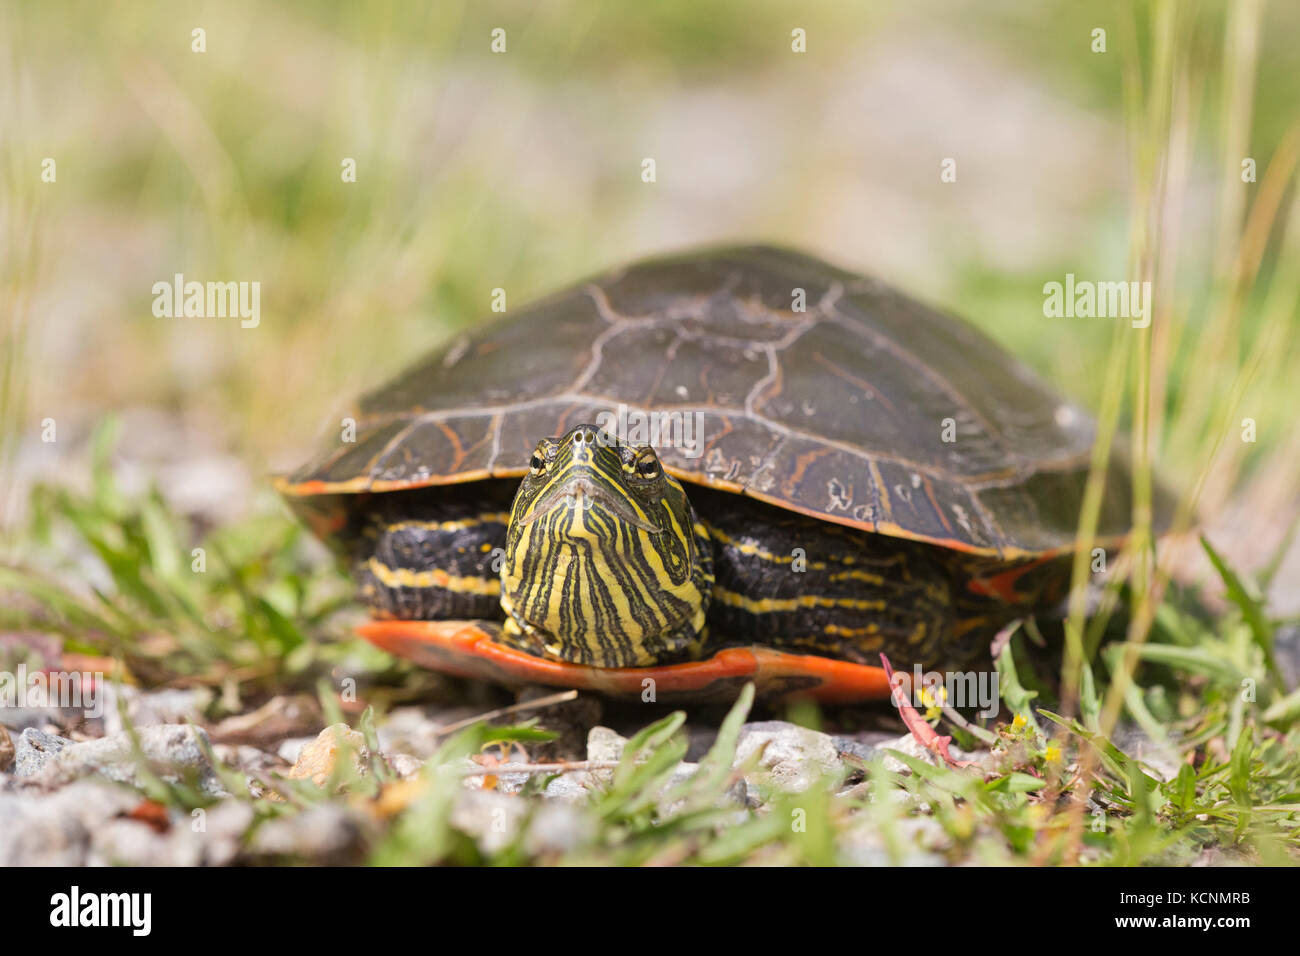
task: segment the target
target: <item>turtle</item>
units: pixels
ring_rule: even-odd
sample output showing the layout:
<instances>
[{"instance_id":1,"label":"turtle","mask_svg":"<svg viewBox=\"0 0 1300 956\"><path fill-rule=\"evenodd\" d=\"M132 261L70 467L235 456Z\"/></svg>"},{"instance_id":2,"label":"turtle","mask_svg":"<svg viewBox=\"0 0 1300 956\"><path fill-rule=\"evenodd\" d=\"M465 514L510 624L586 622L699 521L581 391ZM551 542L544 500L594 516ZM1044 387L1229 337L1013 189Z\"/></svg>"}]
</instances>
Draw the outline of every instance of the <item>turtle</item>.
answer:
<instances>
[{"instance_id":1,"label":"turtle","mask_svg":"<svg viewBox=\"0 0 1300 956\"><path fill-rule=\"evenodd\" d=\"M644 699L724 700L750 681L769 698L799 693L823 702L850 703L889 696L882 655L905 667L962 667L987 658L990 639L1010 622L1058 603L1066 590L1095 433L1094 421L974 327L878 282L793 250L740 245L652 258L607 272L453 338L386 385L361 397L344 436L277 485L296 513L350 565L371 618L359 631L372 643L438 671L510 685L542 684ZM1129 468L1115 453L1105 477L1096 541L1113 548L1129 530Z\"/></svg>"}]
</instances>

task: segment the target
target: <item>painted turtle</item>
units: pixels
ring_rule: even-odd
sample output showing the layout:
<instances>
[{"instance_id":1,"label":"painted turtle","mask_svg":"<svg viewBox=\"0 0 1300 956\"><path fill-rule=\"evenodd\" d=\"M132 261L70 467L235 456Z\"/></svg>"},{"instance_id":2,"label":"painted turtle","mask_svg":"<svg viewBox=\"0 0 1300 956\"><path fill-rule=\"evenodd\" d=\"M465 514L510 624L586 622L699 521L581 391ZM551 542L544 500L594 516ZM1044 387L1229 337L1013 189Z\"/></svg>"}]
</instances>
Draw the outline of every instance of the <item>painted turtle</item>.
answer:
<instances>
[{"instance_id":1,"label":"painted turtle","mask_svg":"<svg viewBox=\"0 0 1300 956\"><path fill-rule=\"evenodd\" d=\"M374 619L361 632L379 646L441 671L511 683L532 682L655 697L726 697L750 679L769 695L800 691L827 702L888 696L879 653L902 665L953 666L987 653L989 638L1010 619L1059 599L1064 590L1094 432L1093 422L976 330L875 282L789 250L747 246L646 261L603 275L457 338L358 404L354 433L278 484L298 514L349 560ZM1116 460L1098 527L1103 543L1112 543L1128 529L1128 474Z\"/></svg>"}]
</instances>

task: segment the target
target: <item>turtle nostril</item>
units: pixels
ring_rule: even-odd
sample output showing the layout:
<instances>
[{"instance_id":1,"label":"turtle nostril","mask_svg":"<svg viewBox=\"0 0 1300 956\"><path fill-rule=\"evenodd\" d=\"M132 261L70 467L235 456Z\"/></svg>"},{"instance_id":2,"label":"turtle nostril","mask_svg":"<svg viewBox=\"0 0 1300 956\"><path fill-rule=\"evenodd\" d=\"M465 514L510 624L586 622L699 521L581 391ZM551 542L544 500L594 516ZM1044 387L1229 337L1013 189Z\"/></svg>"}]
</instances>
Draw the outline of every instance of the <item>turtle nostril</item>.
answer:
<instances>
[{"instance_id":1,"label":"turtle nostril","mask_svg":"<svg viewBox=\"0 0 1300 956\"><path fill-rule=\"evenodd\" d=\"M595 435L592 431L588 430L583 433L583 439L586 443L590 444L594 443L595 439Z\"/></svg>"}]
</instances>

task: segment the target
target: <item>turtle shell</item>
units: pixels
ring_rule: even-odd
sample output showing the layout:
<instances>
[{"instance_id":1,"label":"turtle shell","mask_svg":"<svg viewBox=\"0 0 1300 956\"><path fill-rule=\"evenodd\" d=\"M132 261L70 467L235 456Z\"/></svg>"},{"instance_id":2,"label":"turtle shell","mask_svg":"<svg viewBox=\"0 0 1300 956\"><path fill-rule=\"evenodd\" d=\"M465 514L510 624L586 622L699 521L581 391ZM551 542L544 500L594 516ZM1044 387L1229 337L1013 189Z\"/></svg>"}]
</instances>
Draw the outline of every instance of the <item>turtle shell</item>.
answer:
<instances>
[{"instance_id":1,"label":"turtle shell","mask_svg":"<svg viewBox=\"0 0 1300 956\"><path fill-rule=\"evenodd\" d=\"M1071 549L1094 437L1094 421L976 329L879 283L799 253L771 247L740 247L649 260L604 274L454 339L358 403L355 442L339 443L278 484L324 532L343 496L522 475L538 438L559 435L582 423L626 422L630 433L658 422L677 440L655 442L665 468L681 480L743 494L807 515L873 532L1001 558L1051 554ZM1102 540L1122 535L1129 526L1127 469L1114 455L1098 529Z\"/></svg>"}]
</instances>

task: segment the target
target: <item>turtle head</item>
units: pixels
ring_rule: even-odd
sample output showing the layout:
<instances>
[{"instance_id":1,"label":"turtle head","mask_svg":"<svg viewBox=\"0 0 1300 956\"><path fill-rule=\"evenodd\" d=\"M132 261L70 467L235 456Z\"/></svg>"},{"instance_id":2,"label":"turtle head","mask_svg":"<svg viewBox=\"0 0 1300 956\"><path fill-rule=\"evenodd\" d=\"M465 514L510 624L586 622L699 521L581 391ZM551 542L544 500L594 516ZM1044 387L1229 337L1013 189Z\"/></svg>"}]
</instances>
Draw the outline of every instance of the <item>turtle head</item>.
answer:
<instances>
[{"instance_id":1,"label":"turtle head","mask_svg":"<svg viewBox=\"0 0 1300 956\"><path fill-rule=\"evenodd\" d=\"M706 531L697 521L683 487L664 470L653 447L628 445L593 425L581 425L559 438L539 441L511 509L502 574L502 604L512 624L506 628L527 650L562 660L606 667L647 665L688 654L702 627L712 582L712 555Z\"/></svg>"}]
</instances>

